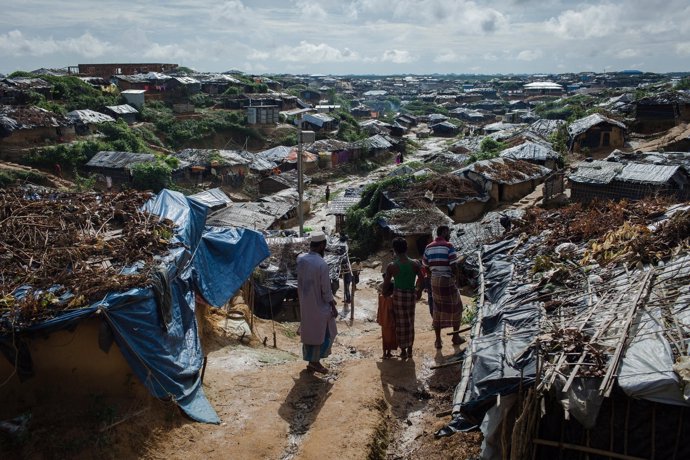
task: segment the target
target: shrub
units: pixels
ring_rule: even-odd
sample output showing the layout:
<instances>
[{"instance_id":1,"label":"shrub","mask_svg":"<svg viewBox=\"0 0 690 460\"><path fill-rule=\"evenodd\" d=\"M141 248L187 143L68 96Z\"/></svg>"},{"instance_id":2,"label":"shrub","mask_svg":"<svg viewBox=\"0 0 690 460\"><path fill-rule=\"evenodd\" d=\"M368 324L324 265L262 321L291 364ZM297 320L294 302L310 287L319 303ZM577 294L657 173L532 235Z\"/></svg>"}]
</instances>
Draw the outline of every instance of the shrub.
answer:
<instances>
[{"instance_id":1,"label":"shrub","mask_svg":"<svg viewBox=\"0 0 690 460\"><path fill-rule=\"evenodd\" d=\"M163 160L159 160L154 162L140 163L133 166L132 171L133 184L135 188L142 190L146 190L150 189L157 193L162 189L168 187L172 182L171 175L173 168Z\"/></svg>"}]
</instances>

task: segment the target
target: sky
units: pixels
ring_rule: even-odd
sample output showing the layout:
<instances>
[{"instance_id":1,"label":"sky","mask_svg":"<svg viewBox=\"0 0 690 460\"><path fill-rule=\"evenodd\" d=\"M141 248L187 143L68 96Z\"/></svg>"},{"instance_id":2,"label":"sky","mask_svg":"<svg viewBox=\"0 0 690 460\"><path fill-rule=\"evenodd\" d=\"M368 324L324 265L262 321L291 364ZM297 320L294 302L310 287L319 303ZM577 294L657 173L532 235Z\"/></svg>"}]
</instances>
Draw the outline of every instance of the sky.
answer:
<instances>
[{"instance_id":1,"label":"sky","mask_svg":"<svg viewBox=\"0 0 690 460\"><path fill-rule=\"evenodd\" d=\"M89 63L165 62L177 64L205 72L236 70L254 74L411 74L452 73L463 74L599 72L632 69L654 72L690 71L690 3L686 0L622 0L598 1L536 0L317 0L117 0L0 0L0 73L41 68L58 68Z\"/></svg>"}]
</instances>

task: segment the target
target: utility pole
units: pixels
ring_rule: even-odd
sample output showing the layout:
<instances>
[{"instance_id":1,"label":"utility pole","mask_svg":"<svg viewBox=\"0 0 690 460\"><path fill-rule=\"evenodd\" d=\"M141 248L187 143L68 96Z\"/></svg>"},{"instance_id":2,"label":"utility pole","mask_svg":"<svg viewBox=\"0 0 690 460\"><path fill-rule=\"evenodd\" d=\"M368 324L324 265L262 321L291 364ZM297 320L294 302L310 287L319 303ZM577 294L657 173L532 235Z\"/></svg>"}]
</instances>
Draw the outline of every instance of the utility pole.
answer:
<instances>
[{"instance_id":1,"label":"utility pole","mask_svg":"<svg viewBox=\"0 0 690 460\"><path fill-rule=\"evenodd\" d=\"M303 181L303 170L302 147L302 120L300 116L298 127L298 146L297 159L298 181L298 209L299 231L299 235L300 237L304 236L304 225L303 202L303 190L304 186Z\"/></svg>"}]
</instances>

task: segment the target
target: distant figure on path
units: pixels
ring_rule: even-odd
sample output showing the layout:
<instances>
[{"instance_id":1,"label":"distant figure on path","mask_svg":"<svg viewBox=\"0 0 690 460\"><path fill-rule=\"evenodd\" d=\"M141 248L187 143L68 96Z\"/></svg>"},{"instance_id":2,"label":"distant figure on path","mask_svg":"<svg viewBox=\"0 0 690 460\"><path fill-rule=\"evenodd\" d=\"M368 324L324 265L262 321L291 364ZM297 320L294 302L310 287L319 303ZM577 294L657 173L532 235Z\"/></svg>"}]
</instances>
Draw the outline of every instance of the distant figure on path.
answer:
<instances>
[{"instance_id":1,"label":"distant figure on path","mask_svg":"<svg viewBox=\"0 0 690 460\"><path fill-rule=\"evenodd\" d=\"M412 349L414 341L415 302L421 297L423 286L423 276L420 264L407 256L407 243L404 238L396 237L392 243L396 258L387 266L384 276L383 293L388 292L391 281L393 285L393 315L395 319L396 335L398 345L401 349L400 358L405 359L412 356Z\"/></svg>"},{"instance_id":2,"label":"distant figure on path","mask_svg":"<svg viewBox=\"0 0 690 460\"><path fill-rule=\"evenodd\" d=\"M462 313L462 304L457 284L458 274L457 264L458 260L456 250L450 242L450 230L448 226L442 225L437 228L437 238L425 248L422 265L427 266L431 274L431 287L433 298L433 326L436 337L435 347L439 350L442 346L440 331L444 328L452 327L454 331L459 330ZM461 337L456 333L451 341L456 345L462 343Z\"/></svg>"},{"instance_id":3,"label":"distant figure on path","mask_svg":"<svg viewBox=\"0 0 690 460\"><path fill-rule=\"evenodd\" d=\"M330 185L327 185L326 188L325 192L325 196L327 204L329 203L330 197Z\"/></svg>"},{"instance_id":4,"label":"distant figure on path","mask_svg":"<svg viewBox=\"0 0 690 460\"><path fill-rule=\"evenodd\" d=\"M320 232L313 232L310 241L310 253L298 255L297 261L298 293L299 298L301 319L299 332L303 346L303 360L308 361L307 370L324 374L328 373L328 369L321 364L320 360L330 355L332 345L337 333L335 318L338 314L332 292L328 266L323 258L327 242L326 234Z\"/></svg>"}]
</instances>

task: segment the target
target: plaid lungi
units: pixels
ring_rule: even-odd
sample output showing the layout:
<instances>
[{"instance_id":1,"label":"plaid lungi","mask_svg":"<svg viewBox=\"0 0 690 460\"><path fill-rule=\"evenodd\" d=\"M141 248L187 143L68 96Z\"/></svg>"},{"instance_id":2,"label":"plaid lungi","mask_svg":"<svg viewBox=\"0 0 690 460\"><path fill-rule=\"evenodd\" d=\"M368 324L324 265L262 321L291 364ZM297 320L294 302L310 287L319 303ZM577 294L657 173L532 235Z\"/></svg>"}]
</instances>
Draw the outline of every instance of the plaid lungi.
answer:
<instances>
[{"instance_id":1,"label":"plaid lungi","mask_svg":"<svg viewBox=\"0 0 690 460\"><path fill-rule=\"evenodd\" d=\"M398 289L394 289L393 296L393 313L395 318L397 345L402 349L412 347L414 340L414 323L416 296L414 291L407 291Z\"/></svg>"},{"instance_id":2,"label":"plaid lungi","mask_svg":"<svg viewBox=\"0 0 690 460\"><path fill-rule=\"evenodd\" d=\"M433 328L446 328L451 327L455 329L459 328L462 312L462 305L460 295L453 278L447 277L432 277L431 281L433 296Z\"/></svg>"}]
</instances>

